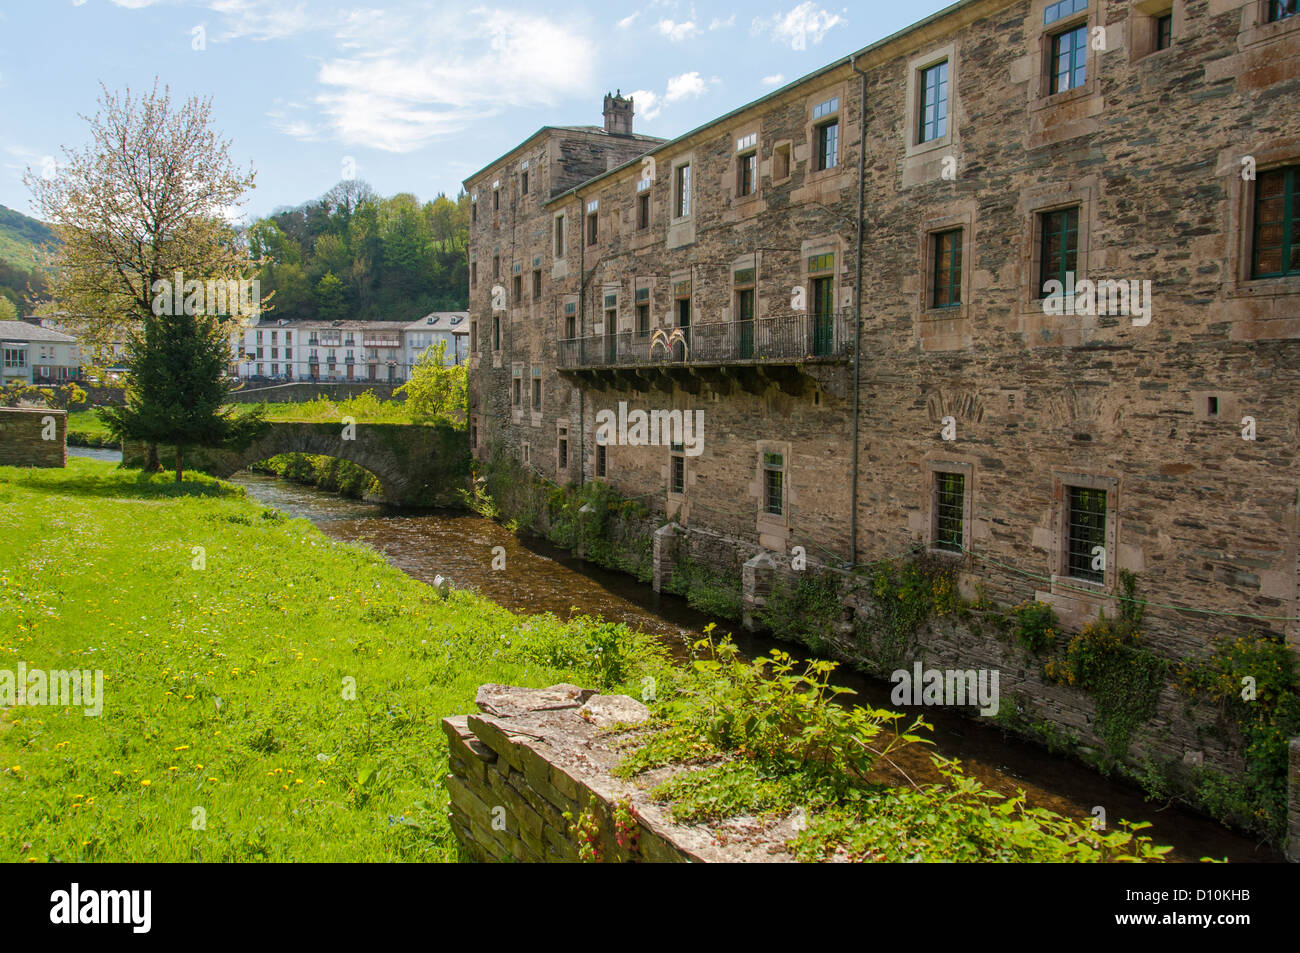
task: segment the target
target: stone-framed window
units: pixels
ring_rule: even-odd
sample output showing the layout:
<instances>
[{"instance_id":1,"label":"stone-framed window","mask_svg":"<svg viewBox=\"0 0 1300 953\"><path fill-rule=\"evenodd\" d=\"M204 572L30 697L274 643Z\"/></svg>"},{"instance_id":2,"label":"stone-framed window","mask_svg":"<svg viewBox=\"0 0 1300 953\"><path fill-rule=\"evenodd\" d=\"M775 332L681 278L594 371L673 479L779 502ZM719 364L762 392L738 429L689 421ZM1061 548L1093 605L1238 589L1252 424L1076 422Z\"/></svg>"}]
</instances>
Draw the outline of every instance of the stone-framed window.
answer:
<instances>
[{"instance_id":1,"label":"stone-framed window","mask_svg":"<svg viewBox=\"0 0 1300 953\"><path fill-rule=\"evenodd\" d=\"M1138 0L1133 5L1129 18L1129 36L1130 60L1136 61L1167 49L1171 49L1185 33L1185 0Z\"/></svg>"},{"instance_id":2,"label":"stone-framed window","mask_svg":"<svg viewBox=\"0 0 1300 953\"><path fill-rule=\"evenodd\" d=\"M692 164L688 161L684 161L674 165L673 170L673 206L675 219L684 219L690 217L692 212Z\"/></svg>"},{"instance_id":3,"label":"stone-framed window","mask_svg":"<svg viewBox=\"0 0 1300 953\"><path fill-rule=\"evenodd\" d=\"M635 228L639 231L648 230L651 224L652 216L652 194L653 179L643 178L637 181L635 198L636 208Z\"/></svg>"},{"instance_id":4,"label":"stone-framed window","mask_svg":"<svg viewBox=\"0 0 1300 953\"><path fill-rule=\"evenodd\" d=\"M608 448L598 439L593 439L593 473L595 478L604 480L608 477Z\"/></svg>"},{"instance_id":5,"label":"stone-framed window","mask_svg":"<svg viewBox=\"0 0 1300 953\"><path fill-rule=\"evenodd\" d=\"M1254 182L1251 236L1250 279L1300 277L1300 163L1273 167L1258 171Z\"/></svg>"},{"instance_id":6,"label":"stone-framed window","mask_svg":"<svg viewBox=\"0 0 1300 953\"><path fill-rule=\"evenodd\" d=\"M762 512L768 516L783 517L785 513L785 459L783 454L775 452L764 452L762 456Z\"/></svg>"},{"instance_id":7,"label":"stone-framed window","mask_svg":"<svg viewBox=\"0 0 1300 953\"><path fill-rule=\"evenodd\" d=\"M1296 253L1300 214L1292 195L1290 243L1287 247L1285 212L1287 169L1300 169L1300 135L1276 139L1268 147L1247 149L1243 145L1221 151L1217 170L1226 178L1229 218L1225 231L1229 236L1229 266L1225 273L1225 294L1245 323L1251 325L1247 333L1256 339L1296 336L1299 325L1294 305L1287 301L1300 295L1300 272L1277 274L1274 269L1283 264L1292 267L1285 253L1288 247L1293 257ZM1258 219L1261 208L1274 221L1262 224ZM1292 172L1291 181L1300 186L1300 172ZM1241 299L1255 299L1260 304L1247 306ZM1283 215L1279 228L1278 215Z\"/></svg>"},{"instance_id":8,"label":"stone-framed window","mask_svg":"<svg viewBox=\"0 0 1300 953\"><path fill-rule=\"evenodd\" d=\"M755 526L761 545L775 551L785 551L789 540L792 516L796 503L793 481L793 459L791 442L782 440L758 440L754 446L753 475L750 490L755 516Z\"/></svg>"},{"instance_id":9,"label":"stone-framed window","mask_svg":"<svg viewBox=\"0 0 1300 953\"><path fill-rule=\"evenodd\" d=\"M957 228L934 232L930 234L931 255L929 308L934 309L960 308L964 299L962 291L964 256L963 243L964 229Z\"/></svg>"},{"instance_id":10,"label":"stone-framed window","mask_svg":"<svg viewBox=\"0 0 1300 953\"><path fill-rule=\"evenodd\" d=\"M511 400L511 406L517 412L522 411L523 401L523 365L515 363L512 367Z\"/></svg>"},{"instance_id":11,"label":"stone-framed window","mask_svg":"<svg viewBox=\"0 0 1300 953\"><path fill-rule=\"evenodd\" d=\"M567 476L570 465L568 426L566 422L557 422L556 465L557 475Z\"/></svg>"},{"instance_id":12,"label":"stone-framed window","mask_svg":"<svg viewBox=\"0 0 1300 953\"><path fill-rule=\"evenodd\" d=\"M928 547L931 552L962 557L971 547L971 536L973 493L973 465L966 462L942 459L926 461L929 508L928 527Z\"/></svg>"},{"instance_id":13,"label":"stone-framed window","mask_svg":"<svg viewBox=\"0 0 1300 953\"><path fill-rule=\"evenodd\" d=\"M563 336L565 340L576 340L580 334L577 316L577 302L573 300L567 300L562 304Z\"/></svg>"},{"instance_id":14,"label":"stone-framed window","mask_svg":"<svg viewBox=\"0 0 1300 953\"><path fill-rule=\"evenodd\" d=\"M1030 67L1029 100L1031 119L1028 144L1032 147L1092 133L1097 126L1094 117L1105 109L1099 81L1099 50L1105 48L1105 27L1101 20L1101 8L1107 0L1032 0L1025 24L1025 35L1029 39ZM1034 116L1039 110L1059 110L1047 118Z\"/></svg>"},{"instance_id":15,"label":"stone-framed window","mask_svg":"<svg viewBox=\"0 0 1300 953\"><path fill-rule=\"evenodd\" d=\"M636 338L642 340L649 339L651 331L651 315L653 307L651 288L647 286L635 288L634 295L635 321L634 332Z\"/></svg>"},{"instance_id":16,"label":"stone-framed window","mask_svg":"<svg viewBox=\"0 0 1300 953\"><path fill-rule=\"evenodd\" d=\"M553 241L553 257L558 260L566 258L566 237L565 224L566 218L565 213L561 212L554 215Z\"/></svg>"},{"instance_id":17,"label":"stone-framed window","mask_svg":"<svg viewBox=\"0 0 1300 953\"><path fill-rule=\"evenodd\" d=\"M1113 591L1116 579L1118 479L1110 475L1084 472L1057 471L1054 475L1054 551L1053 582L1063 582L1077 588L1097 587L1098 591Z\"/></svg>"},{"instance_id":18,"label":"stone-framed window","mask_svg":"<svg viewBox=\"0 0 1300 953\"><path fill-rule=\"evenodd\" d=\"M470 265L470 282L471 288L476 288L478 283L477 266L477 262L471 258Z\"/></svg>"},{"instance_id":19,"label":"stone-framed window","mask_svg":"<svg viewBox=\"0 0 1300 953\"><path fill-rule=\"evenodd\" d=\"M670 448L668 472L667 495L670 500L680 500L684 499L686 487L686 461L683 443L672 443Z\"/></svg>"},{"instance_id":20,"label":"stone-framed window","mask_svg":"<svg viewBox=\"0 0 1300 953\"><path fill-rule=\"evenodd\" d=\"M543 387L542 374L542 368L535 364L531 368L530 407L534 414L540 414L542 410Z\"/></svg>"},{"instance_id":21,"label":"stone-framed window","mask_svg":"<svg viewBox=\"0 0 1300 953\"><path fill-rule=\"evenodd\" d=\"M1049 34L1048 95L1055 95L1084 87L1087 81L1088 59L1088 28L1085 21Z\"/></svg>"},{"instance_id":22,"label":"stone-framed window","mask_svg":"<svg viewBox=\"0 0 1300 953\"><path fill-rule=\"evenodd\" d=\"M923 57L913 60L909 65L908 127L911 131L908 146L919 147L917 151L949 144L952 138L951 132L954 83L953 69L954 47L950 45Z\"/></svg>"},{"instance_id":23,"label":"stone-framed window","mask_svg":"<svg viewBox=\"0 0 1300 953\"><path fill-rule=\"evenodd\" d=\"M542 271L540 267L540 262L535 260L532 272L532 299L535 301L540 301L542 297Z\"/></svg>"},{"instance_id":24,"label":"stone-framed window","mask_svg":"<svg viewBox=\"0 0 1300 953\"><path fill-rule=\"evenodd\" d=\"M1046 286L1049 281L1059 281L1063 287L1069 287L1072 275L1077 279L1083 277L1079 272L1079 234L1081 209L1078 204L1038 212L1037 217L1038 276L1036 287L1036 297L1041 299L1047 295Z\"/></svg>"},{"instance_id":25,"label":"stone-framed window","mask_svg":"<svg viewBox=\"0 0 1300 953\"><path fill-rule=\"evenodd\" d=\"M751 199L757 195L759 188L759 154L760 146L758 132L752 131L736 137L736 147L733 171L733 199L739 201Z\"/></svg>"},{"instance_id":26,"label":"stone-framed window","mask_svg":"<svg viewBox=\"0 0 1300 953\"><path fill-rule=\"evenodd\" d=\"M773 185L779 185L789 181L793 173L793 144L791 140L782 140L776 142L773 147L770 177Z\"/></svg>"},{"instance_id":27,"label":"stone-framed window","mask_svg":"<svg viewBox=\"0 0 1300 953\"><path fill-rule=\"evenodd\" d=\"M1021 265L1021 313L1044 317L1044 281L1057 276L1064 266L1072 265L1076 282L1088 276L1091 254L1091 236L1095 228L1098 186L1097 178L1090 176L1064 184L1046 184L1025 190L1019 195L1018 210L1023 222ZM1092 319L1083 316L1065 315L1052 317L1058 328L1073 327ZM1077 209L1077 214L1061 214L1072 208ZM1031 345L1047 341L1030 341Z\"/></svg>"},{"instance_id":28,"label":"stone-framed window","mask_svg":"<svg viewBox=\"0 0 1300 953\"><path fill-rule=\"evenodd\" d=\"M586 203L586 212L585 217L586 225L585 229L586 233L586 243L589 247L597 244L598 240L598 225L599 203L597 199Z\"/></svg>"},{"instance_id":29,"label":"stone-framed window","mask_svg":"<svg viewBox=\"0 0 1300 953\"><path fill-rule=\"evenodd\" d=\"M828 172L838 167L840 158L840 95L834 95L812 106L812 122L813 170L817 172Z\"/></svg>"}]
</instances>

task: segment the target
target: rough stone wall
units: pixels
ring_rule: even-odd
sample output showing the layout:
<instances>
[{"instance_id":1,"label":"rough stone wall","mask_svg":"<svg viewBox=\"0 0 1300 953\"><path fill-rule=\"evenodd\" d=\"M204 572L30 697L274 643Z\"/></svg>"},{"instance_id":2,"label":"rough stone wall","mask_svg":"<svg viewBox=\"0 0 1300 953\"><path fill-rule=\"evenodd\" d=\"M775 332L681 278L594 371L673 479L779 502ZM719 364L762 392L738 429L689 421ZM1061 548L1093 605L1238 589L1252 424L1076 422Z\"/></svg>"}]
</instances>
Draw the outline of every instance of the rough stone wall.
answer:
<instances>
[{"instance_id":1,"label":"rough stone wall","mask_svg":"<svg viewBox=\"0 0 1300 953\"><path fill-rule=\"evenodd\" d=\"M571 685L557 685L540 691L485 684L475 700L482 714L444 718L441 725L447 737L452 771L448 779L452 826L465 854L477 861L577 862L579 843L563 813L575 819L590 810L599 828L594 844L603 862L719 862L792 860L783 843L794 835L793 819L766 820L740 819L720 824L689 827L673 823L665 808L649 799L646 789L667 776L659 771L636 783L619 780L610 774L620 757L614 745L620 735L601 730L615 724L636 724L649 716L645 706L625 696L601 696ZM620 802L636 816L635 839L619 844L612 815Z\"/></svg>"},{"instance_id":2,"label":"rough stone wall","mask_svg":"<svg viewBox=\"0 0 1300 953\"><path fill-rule=\"evenodd\" d=\"M66 454L67 412L40 408L0 408L0 465L26 467L66 467Z\"/></svg>"},{"instance_id":3,"label":"rough stone wall","mask_svg":"<svg viewBox=\"0 0 1300 953\"><path fill-rule=\"evenodd\" d=\"M405 400L404 395L394 393L401 385L382 382L360 381L356 382L305 382L268 386L252 384L243 389L231 391L227 398L233 403L288 403L310 401L322 396L335 401L357 397L372 391L379 400Z\"/></svg>"}]
</instances>

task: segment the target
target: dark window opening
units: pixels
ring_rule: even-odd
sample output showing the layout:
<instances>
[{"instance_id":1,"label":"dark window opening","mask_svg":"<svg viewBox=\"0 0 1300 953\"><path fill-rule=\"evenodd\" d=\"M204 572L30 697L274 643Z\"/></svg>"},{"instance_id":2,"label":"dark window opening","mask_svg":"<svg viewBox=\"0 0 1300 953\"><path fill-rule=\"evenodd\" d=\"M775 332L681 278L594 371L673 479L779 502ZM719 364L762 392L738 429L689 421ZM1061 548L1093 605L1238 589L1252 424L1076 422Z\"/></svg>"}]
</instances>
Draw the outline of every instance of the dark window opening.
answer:
<instances>
[{"instance_id":1,"label":"dark window opening","mask_svg":"<svg viewBox=\"0 0 1300 953\"><path fill-rule=\"evenodd\" d=\"M961 305L962 243L962 229L957 229L935 234L933 247L934 263L932 294L932 308L955 307Z\"/></svg>"},{"instance_id":2,"label":"dark window opening","mask_svg":"<svg viewBox=\"0 0 1300 953\"><path fill-rule=\"evenodd\" d=\"M1105 577L1104 569L1098 570L1092 567L1097 556L1093 551L1101 546L1104 555L1106 520L1106 490L1071 486L1068 491L1067 534L1068 539L1067 574L1072 577L1103 584Z\"/></svg>"},{"instance_id":3,"label":"dark window opening","mask_svg":"<svg viewBox=\"0 0 1300 953\"><path fill-rule=\"evenodd\" d=\"M783 455L775 453L763 453L764 484L764 511L770 515L783 515L783 489L784 467Z\"/></svg>"},{"instance_id":4,"label":"dark window opening","mask_svg":"<svg viewBox=\"0 0 1300 953\"><path fill-rule=\"evenodd\" d=\"M1156 18L1155 27L1155 46L1156 50L1161 50L1169 48L1172 43L1172 25L1173 21L1172 12Z\"/></svg>"},{"instance_id":5,"label":"dark window opening","mask_svg":"<svg viewBox=\"0 0 1300 953\"><path fill-rule=\"evenodd\" d=\"M1255 217L1253 241L1253 277L1257 278L1286 276L1300 274L1300 198L1300 165L1260 172L1255 183Z\"/></svg>"},{"instance_id":6,"label":"dark window opening","mask_svg":"<svg viewBox=\"0 0 1300 953\"><path fill-rule=\"evenodd\" d=\"M738 164L738 170L737 191L739 196L748 196L754 193L757 176L757 155L754 151L739 157Z\"/></svg>"},{"instance_id":7,"label":"dark window opening","mask_svg":"<svg viewBox=\"0 0 1300 953\"><path fill-rule=\"evenodd\" d=\"M684 457L682 444L672 444L671 448L670 489L671 494L684 495Z\"/></svg>"},{"instance_id":8,"label":"dark window opening","mask_svg":"<svg viewBox=\"0 0 1300 953\"><path fill-rule=\"evenodd\" d=\"M821 125L817 127L817 167L819 171L826 170L836 167L838 163L838 119Z\"/></svg>"},{"instance_id":9,"label":"dark window opening","mask_svg":"<svg viewBox=\"0 0 1300 953\"><path fill-rule=\"evenodd\" d=\"M1045 296L1045 284L1050 280L1060 281L1063 289L1069 287L1069 275L1077 270L1078 248L1079 206L1041 214L1040 218L1042 230L1040 254L1039 298Z\"/></svg>"},{"instance_id":10,"label":"dark window opening","mask_svg":"<svg viewBox=\"0 0 1300 953\"><path fill-rule=\"evenodd\" d=\"M650 223L650 198L649 194L641 194L637 200L637 230L644 230L648 228Z\"/></svg>"},{"instance_id":11,"label":"dark window opening","mask_svg":"<svg viewBox=\"0 0 1300 953\"><path fill-rule=\"evenodd\" d=\"M605 477L607 474L607 448L602 444L597 444L595 455L595 472L598 477Z\"/></svg>"},{"instance_id":12,"label":"dark window opening","mask_svg":"<svg viewBox=\"0 0 1300 953\"><path fill-rule=\"evenodd\" d=\"M534 300L540 300L542 296L542 271L539 269L534 269L532 273L532 287Z\"/></svg>"},{"instance_id":13,"label":"dark window opening","mask_svg":"<svg viewBox=\"0 0 1300 953\"><path fill-rule=\"evenodd\" d=\"M937 549L953 552L963 551L964 507L965 498L964 473L936 472L934 476L935 480L935 528L934 544Z\"/></svg>"},{"instance_id":14,"label":"dark window opening","mask_svg":"<svg viewBox=\"0 0 1300 953\"><path fill-rule=\"evenodd\" d=\"M1083 86L1086 80L1087 38L1087 25L1081 25L1075 28L1051 36L1050 93L1055 94Z\"/></svg>"}]
</instances>

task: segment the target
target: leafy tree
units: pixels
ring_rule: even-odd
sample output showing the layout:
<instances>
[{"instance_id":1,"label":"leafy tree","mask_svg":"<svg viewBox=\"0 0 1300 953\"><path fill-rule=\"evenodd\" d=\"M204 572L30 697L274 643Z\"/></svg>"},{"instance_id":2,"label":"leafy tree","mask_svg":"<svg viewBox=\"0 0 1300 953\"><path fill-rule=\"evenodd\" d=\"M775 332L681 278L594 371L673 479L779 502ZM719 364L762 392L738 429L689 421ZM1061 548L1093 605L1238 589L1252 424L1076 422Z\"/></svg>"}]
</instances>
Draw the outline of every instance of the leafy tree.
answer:
<instances>
[{"instance_id":1,"label":"leafy tree","mask_svg":"<svg viewBox=\"0 0 1300 953\"><path fill-rule=\"evenodd\" d=\"M228 337L219 317L204 314L188 315L155 315L146 324L145 333L131 341L128 363L131 372L124 407L100 408L99 415L115 438L174 444L176 481L183 480L184 452L188 446L245 446L266 428L263 409L237 416L224 408L228 391L225 370L228 359Z\"/></svg>"},{"instance_id":2,"label":"leafy tree","mask_svg":"<svg viewBox=\"0 0 1300 953\"><path fill-rule=\"evenodd\" d=\"M440 338L435 344L427 348L420 356L407 383L398 388L396 393L405 395L407 408L413 420L420 423L448 423L454 426L463 426L467 416L467 366L446 364L446 341Z\"/></svg>"},{"instance_id":3,"label":"leafy tree","mask_svg":"<svg viewBox=\"0 0 1300 953\"><path fill-rule=\"evenodd\" d=\"M0 321L8 321L17 320L18 316L18 312L14 303L6 296L0 294Z\"/></svg>"},{"instance_id":4,"label":"leafy tree","mask_svg":"<svg viewBox=\"0 0 1300 953\"><path fill-rule=\"evenodd\" d=\"M346 303L344 297L344 286L342 281L331 272L327 272L316 285L314 293L319 316L323 319L330 320L342 319L346 314Z\"/></svg>"}]
</instances>

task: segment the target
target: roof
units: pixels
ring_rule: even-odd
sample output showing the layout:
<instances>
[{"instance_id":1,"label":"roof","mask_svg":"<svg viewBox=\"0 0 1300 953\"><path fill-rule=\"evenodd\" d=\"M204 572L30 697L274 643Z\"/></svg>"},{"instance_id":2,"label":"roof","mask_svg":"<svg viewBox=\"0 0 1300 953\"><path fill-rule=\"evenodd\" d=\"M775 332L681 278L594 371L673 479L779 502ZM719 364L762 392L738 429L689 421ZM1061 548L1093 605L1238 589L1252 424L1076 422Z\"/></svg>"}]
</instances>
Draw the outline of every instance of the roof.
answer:
<instances>
[{"instance_id":1,"label":"roof","mask_svg":"<svg viewBox=\"0 0 1300 953\"><path fill-rule=\"evenodd\" d=\"M468 326L466 322L469 316L469 312L456 312L434 312L404 326L406 331L437 331L468 334Z\"/></svg>"},{"instance_id":2,"label":"roof","mask_svg":"<svg viewBox=\"0 0 1300 953\"><path fill-rule=\"evenodd\" d=\"M666 142L661 138L635 133L627 136L610 134L602 126L567 126L545 125L497 158L463 179L462 184L466 186L472 181L500 164L513 154L522 150L536 139L544 134L552 132L562 132L595 135L623 141L640 142L650 145Z\"/></svg>"},{"instance_id":3,"label":"roof","mask_svg":"<svg viewBox=\"0 0 1300 953\"><path fill-rule=\"evenodd\" d=\"M21 321L0 321L0 338L11 340L37 341L76 344L78 339L70 335L48 328Z\"/></svg>"},{"instance_id":4,"label":"roof","mask_svg":"<svg viewBox=\"0 0 1300 953\"><path fill-rule=\"evenodd\" d=\"M706 122L683 134L668 140L660 140L660 144L643 155L614 167L546 200L545 204L549 205L565 197L576 193L593 183L616 175L630 167L639 166L645 155L652 155L671 148L710 128L727 122L756 107L777 99L804 84L846 67L855 68L859 60L871 54L883 51L914 34L969 7L979 4L983 0L959 0L927 17L846 56L840 58L761 97Z\"/></svg>"},{"instance_id":5,"label":"roof","mask_svg":"<svg viewBox=\"0 0 1300 953\"><path fill-rule=\"evenodd\" d=\"M275 330L280 327L286 330L298 329L311 331L332 330L357 331L401 331L407 327L409 323L402 321L374 321L346 320L332 321L321 319L311 319L280 325L251 326L247 329L258 330L264 329Z\"/></svg>"}]
</instances>

